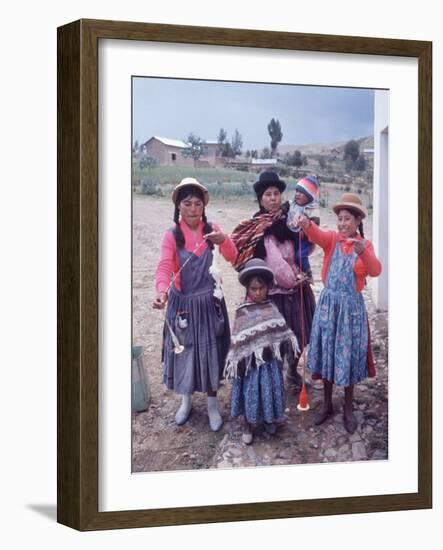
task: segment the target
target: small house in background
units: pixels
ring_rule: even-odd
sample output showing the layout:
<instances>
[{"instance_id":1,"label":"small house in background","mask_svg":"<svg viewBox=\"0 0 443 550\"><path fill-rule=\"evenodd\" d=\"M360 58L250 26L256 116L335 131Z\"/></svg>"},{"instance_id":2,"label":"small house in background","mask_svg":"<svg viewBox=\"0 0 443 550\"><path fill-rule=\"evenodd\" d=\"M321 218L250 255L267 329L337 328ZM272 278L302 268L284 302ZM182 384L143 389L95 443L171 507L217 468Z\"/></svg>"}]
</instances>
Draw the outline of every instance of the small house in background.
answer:
<instances>
[{"instance_id":1,"label":"small house in background","mask_svg":"<svg viewBox=\"0 0 443 550\"><path fill-rule=\"evenodd\" d=\"M142 153L154 159L159 165L166 166L185 166L194 167L194 162L192 157L183 155L183 151L187 148L188 144L181 140L153 136L141 146ZM218 163L218 141L207 141L205 144L205 151L196 162L195 166L202 167L215 167Z\"/></svg>"},{"instance_id":2,"label":"small house in background","mask_svg":"<svg viewBox=\"0 0 443 550\"><path fill-rule=\"evenodd\" d=\"M154 136L141 146L141 149L144 154L154 159L159 164L165 166L172 166L177 165L194 167L194 162L192 158L183 156L183 150L187 147L186 143L180 140L176 140L172 139Z\"/></svg>"}]
</instances>

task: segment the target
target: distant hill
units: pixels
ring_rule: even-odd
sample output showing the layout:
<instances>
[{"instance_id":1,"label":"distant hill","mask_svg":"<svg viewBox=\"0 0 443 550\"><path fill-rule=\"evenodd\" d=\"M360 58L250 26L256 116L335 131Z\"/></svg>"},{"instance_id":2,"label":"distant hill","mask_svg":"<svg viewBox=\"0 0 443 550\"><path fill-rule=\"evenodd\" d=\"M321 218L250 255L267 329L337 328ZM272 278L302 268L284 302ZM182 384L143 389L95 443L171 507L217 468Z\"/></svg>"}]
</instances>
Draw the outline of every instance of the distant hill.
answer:
<instances>
[{"instance_id":1,"label":"distant hill","mask_svg":"<svg viewBox=\"0 0 443 550\"><path fill-rule=\"evenodd\" d=\"M298 145L292 145L280 144L278 147L278 152L280 156L284 156L287 153L292 153L297 150L306 155L313 154L317 155L320 154L329 154L335 149L341 153L343 153L345 145L349 140L341 141L327 143L318 143ZM373 135L355 140L360 143L360 152L364 149L372 149L374 145Z\"/></svg>"}]
</instances>

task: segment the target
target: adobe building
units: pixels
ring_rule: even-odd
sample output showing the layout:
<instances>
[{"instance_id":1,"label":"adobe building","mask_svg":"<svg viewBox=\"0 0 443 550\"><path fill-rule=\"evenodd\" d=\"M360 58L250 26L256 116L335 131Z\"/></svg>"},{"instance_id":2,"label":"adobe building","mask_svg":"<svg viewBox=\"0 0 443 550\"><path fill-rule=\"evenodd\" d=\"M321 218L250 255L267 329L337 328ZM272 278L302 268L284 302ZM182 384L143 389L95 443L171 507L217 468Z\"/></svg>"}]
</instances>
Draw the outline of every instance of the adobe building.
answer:
<instances>
[{"instance_id":1,"label":"adobe building","mask_svg":"<svg viewBox=\"0 0 443 550\"><path fill-rule=\"evenodd\" d=\"M157 136L154 136L141 146L143 153L154 159L159 165L166 166L183 166L194 167L194 162L192 157L183 155L183 151L188 147L188 144L181 140L170 139ZM214 141L207 141L205 144L205 153L200 156L195 165L202 167L215 167L218 163L218 142Z\"/></svg>"}]
</instances>

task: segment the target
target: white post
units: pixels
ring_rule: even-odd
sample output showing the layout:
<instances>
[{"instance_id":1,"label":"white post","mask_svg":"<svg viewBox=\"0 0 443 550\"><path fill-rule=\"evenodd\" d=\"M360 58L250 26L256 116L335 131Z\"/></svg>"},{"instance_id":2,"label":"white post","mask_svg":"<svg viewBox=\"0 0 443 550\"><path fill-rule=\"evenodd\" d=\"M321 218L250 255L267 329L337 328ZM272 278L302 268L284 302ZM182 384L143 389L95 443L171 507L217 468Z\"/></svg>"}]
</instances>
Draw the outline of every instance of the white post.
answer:
<instances>
[{"instance_id":1,"label":"white post","mask_svg":"<svg viewBox=\"0 0 443 550\"><path fill-rule=\"evenodd\" d=\"M377 308L383 310L388 310L389 240L389 92L376 90L375 95L374 118L374 181L373 204L373 240L375 251L383 266L381 275L372 280L372 295Z\"/></svg>"}]
</instances>

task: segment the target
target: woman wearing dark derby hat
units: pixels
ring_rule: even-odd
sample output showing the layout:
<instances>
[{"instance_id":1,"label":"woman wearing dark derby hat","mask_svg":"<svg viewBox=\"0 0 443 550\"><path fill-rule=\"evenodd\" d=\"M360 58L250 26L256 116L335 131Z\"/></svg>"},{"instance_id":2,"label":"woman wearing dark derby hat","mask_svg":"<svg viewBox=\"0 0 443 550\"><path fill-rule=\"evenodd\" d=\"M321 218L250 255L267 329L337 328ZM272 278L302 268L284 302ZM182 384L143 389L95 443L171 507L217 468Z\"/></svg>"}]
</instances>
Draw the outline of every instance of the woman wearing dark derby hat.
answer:
<instances>
[{"instance_id":1,"label":"woman wearing dark derby hat","mask_svg":"<svg viewBox=\"0 0 443 550\"><path fill-rule=\"evenodd\" d=\"M232 241L218 226L207 221L205 211L209 198L208 190L194 178L185 178L173 189L172 200L175 206L174 215L174 227L165 232L161 248L161 255L156 272L156 285L157 295L153 303L154 308L163 309L167 302L166 320L183 348L179 353L176 349L169 329L164 331L162 357L165 385L183 397L175 418L178 425L184 424L190 416L192 405L192 394L197 391L207 393L209 425L213 431L219 431L223 422L217 406L216 397L230 340L229 322L224 298L220 299L214 295L214 280L208 270L212 266L214 245L219 245L221 254L229 262L234 261L237 251Z\"/></svg>"},{"instance_id":2,"label":"woman wearing dark derby hat","mask_svg":"<svg viewBox=\"0 0 443 550\"><path fill-rule=\"evenodd\" d=\"M268 170L261 173L258 180L254 183L254 188L260 208L251 218L240 223L234 230L231 237L237 247L238 253L234 266L239 271L250 258L263 258L274 273L275 285L269 290L269 297L275 304L296 336L299 344L301 354L303 347L309 343L310 333L315 306L315 299L312 289L301 273L296 264L294 249L294 235L287 227L287 221L288 203L282 204L282 193L286 187L286 183L280 178L276 172ZM300 377L297 372L298 356L290 364L289 372L290 380L300 384Z\"/></svg>"}]
</instances>

